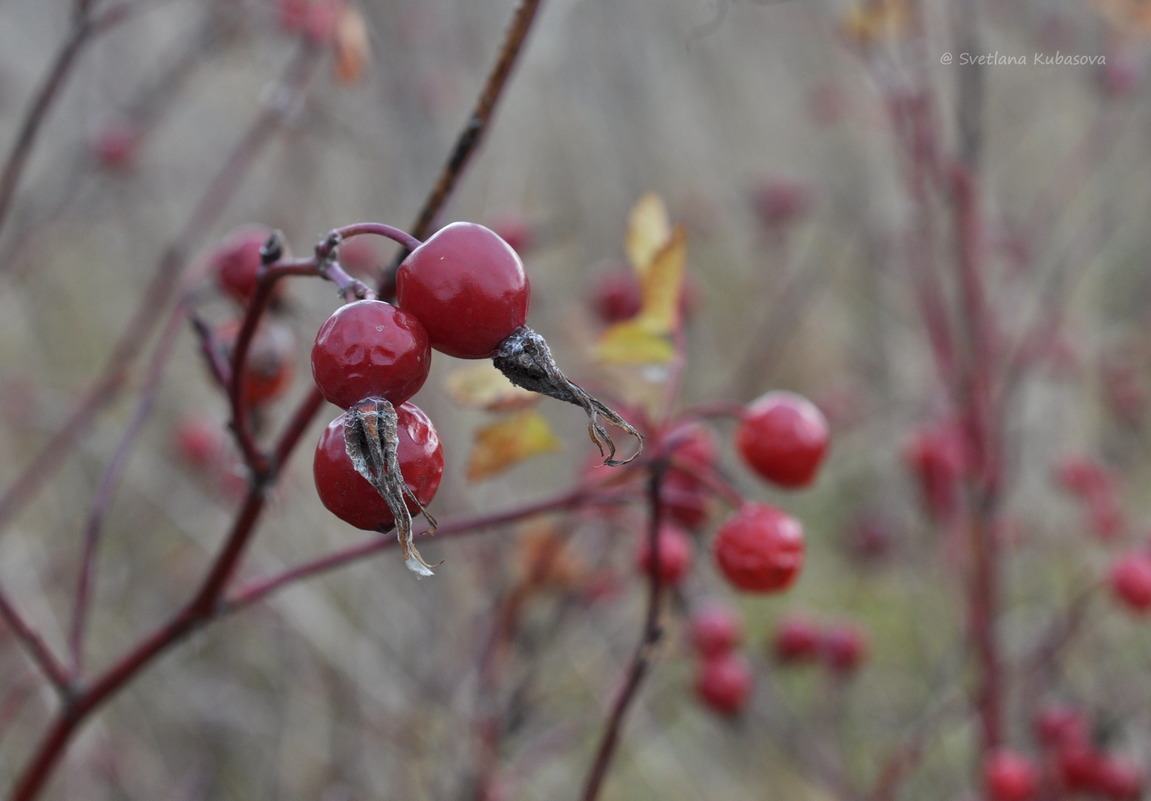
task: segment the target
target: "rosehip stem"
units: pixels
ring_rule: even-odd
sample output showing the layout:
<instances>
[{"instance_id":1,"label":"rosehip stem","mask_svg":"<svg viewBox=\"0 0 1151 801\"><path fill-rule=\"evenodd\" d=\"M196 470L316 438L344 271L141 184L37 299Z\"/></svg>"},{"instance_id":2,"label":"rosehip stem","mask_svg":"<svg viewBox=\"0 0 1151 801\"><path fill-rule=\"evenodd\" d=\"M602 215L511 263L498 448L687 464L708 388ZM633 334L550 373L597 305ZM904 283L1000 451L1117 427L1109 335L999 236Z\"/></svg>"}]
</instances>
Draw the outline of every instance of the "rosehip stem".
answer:
<instances>
[{"instance_id":1,"label":"rosehip stem","mask_svg":"<svg viewBox=\"0 0 1151 801\"><path fill-rule=\"evenodd\" d=\"M364 222L350 225L335 229L332 233L339 236L341 241L364 234L374 234L391 239L399 244L409 251L413 250L421 244L421 240L402 230L382 223Z\"/></svg>"}]
</instances>

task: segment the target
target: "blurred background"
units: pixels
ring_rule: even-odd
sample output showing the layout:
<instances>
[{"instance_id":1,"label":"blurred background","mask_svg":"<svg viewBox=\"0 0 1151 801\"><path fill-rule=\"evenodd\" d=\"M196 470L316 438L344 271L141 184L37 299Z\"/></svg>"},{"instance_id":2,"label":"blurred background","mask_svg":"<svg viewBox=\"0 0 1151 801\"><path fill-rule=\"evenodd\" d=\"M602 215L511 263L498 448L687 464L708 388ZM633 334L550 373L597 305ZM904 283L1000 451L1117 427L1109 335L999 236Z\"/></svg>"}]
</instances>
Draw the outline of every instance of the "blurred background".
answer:
<instances>
[{"instance_id":1,"label":"blurred background","mask_svg":"<svg viewBox=\"0 0 1151 801\"><path fill-rule=\"evenodd\" d=\"M1028 721L1049 700L1085 710L1100 746L1138 765L1151 761L1147 623L1116 604L1100 581L1116 554L1147 546L1147 425L1151 103L1144 78L1151 21L1137 0L993 3L546 0L480 149L437 221L479 221L517 240L533 285L531 320L570 375L624 396L629 378L596 365L597 291L623 265L628 213L642 194L658 192L687 236L691 305L680 407L751 400L769 389L790 389L814 399L832 423L832 453L816 486L795 494L763 487L737 460L728 419L713 424L724 472L743 495L779 504L805 522L809 560L800 582L785 596L742 598L719 581L706 549L721 508L699 526L695 566L668 611L665 634L602 796L606 799L959 799L977 791L961 579L949 535L925 507L908 449L947 412L915 293L917 271L950 269L956 250L947 196L916 197L902 120L916 102L935 109L933 147L957 150L963 81L979 83L988 298L1007 336L1042 328L1041 355L1021 362L1005 428L1007 581L1000 624L1008 667L1011 744L1038 753ZM175 610L191 593L235 513L242 473L188 456L189 425L226 433L228 406L210 378L191 326L180 321L170 359L149 363L177 297L213 326L237 314L213 286L206 266L217 243L242 224L277 227L300 256L336 226L370 220L405 227L415 218L475 100L515 7L509 2L353 0L326 16L307 2L140 0L126 19L88 38L53 94L0 225L0 582L52 647L65 648L84 532L126 431L140 432L106 512L85 662L98 671ZM633 563L643 516L578 514L421 546L439 575L416 583L391 551L291 587L196 634L154 665L85 727L44 797L96 799L546 799L575 797L641 625L646 584ZM508 509L573 487L594 455L579 413L555 403L539 407L565 446L481 482L466 479L467 450L486 413L455 407L444 384L463 364L440 356L416 402L433 417L444 441L448 468L432 510L441 519ZM321 413L282 477L240 574L262 577L364 538L323 509L311 485L310 448L335 407ZM0 0L0 157L6 157L73 26L74 3ZM684 610L712 597L740 610L755 681L749 706L733 719L715 714L694 698ZM558 530L605 582L598 595L551 589L529 599L492 679L481 667L520 567L526 535ZM48 722L54 702L8 629L0 629L0 776L7 787ZM778 665L771 646L780 621L795 614L864 631L865 658L849 673ZM261 409L262 431L275 432L311 385L307 356L315 330L340 301L330 283L293 279L279 319L294 333L294 375L284 397ZM1110 507L1087 506L1054 477L1069 457L1107 472ZM10 489L70 418L79 427L35 493ZM486 717L496 706L503 728L487 783L477 790ZM385 245L359 249L348 269L373 276L396 255ZM923 219L934 220L934 242L914 244ZM90 416L71 417L99 381ZM1044 63L1056 55L1092 58L1092 64Z\"/></svg>"}]
</instances>

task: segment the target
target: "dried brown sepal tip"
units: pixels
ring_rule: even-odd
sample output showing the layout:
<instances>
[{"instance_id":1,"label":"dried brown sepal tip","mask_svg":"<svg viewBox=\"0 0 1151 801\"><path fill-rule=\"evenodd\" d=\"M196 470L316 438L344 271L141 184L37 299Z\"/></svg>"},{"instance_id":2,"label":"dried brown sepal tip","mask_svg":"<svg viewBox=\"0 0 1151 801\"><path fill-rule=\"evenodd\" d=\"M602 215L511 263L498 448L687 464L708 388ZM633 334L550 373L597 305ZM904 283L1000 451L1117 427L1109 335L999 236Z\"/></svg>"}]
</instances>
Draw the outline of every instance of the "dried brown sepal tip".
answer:
<instances>
[{"instance_id":1,"label":"dried brown sepal tip","mask_svg":"<svg viewBox=\"0 0 1151 801\"><path fill-rule=\"evenodd\" d=\"M398 454L399 439L397 413L389 401L379 398L369 398L358 403L348 410L344 425L344 435L346 451L356 471L372 485L384 500L394 518L397 537L407 567L419 577L434 575L432 567L422 557L413 543L413 519L405 498L411 499L430 524L433 534L437 523L407 486L400 470Z\"/></svg>"},{"instance_id":2,"label":"dried brown sepal tip","mask_svg":"<svg viewBox=\"0 0 1151 801\"><path fill-rule=\"evenodd\" d=\"M635 459L642 450L643 435L617 413L564 376L556 364L544 337L525 326L517 329L502 341L493 359L493 365L516 386L582 407L589 419L588 434L604 457L606 465L615 466L626 464ZM615 459L616 446L600 419L601 418L635 438L638 445L635 453L625 459Z\"/></svg>"}]
</instances>

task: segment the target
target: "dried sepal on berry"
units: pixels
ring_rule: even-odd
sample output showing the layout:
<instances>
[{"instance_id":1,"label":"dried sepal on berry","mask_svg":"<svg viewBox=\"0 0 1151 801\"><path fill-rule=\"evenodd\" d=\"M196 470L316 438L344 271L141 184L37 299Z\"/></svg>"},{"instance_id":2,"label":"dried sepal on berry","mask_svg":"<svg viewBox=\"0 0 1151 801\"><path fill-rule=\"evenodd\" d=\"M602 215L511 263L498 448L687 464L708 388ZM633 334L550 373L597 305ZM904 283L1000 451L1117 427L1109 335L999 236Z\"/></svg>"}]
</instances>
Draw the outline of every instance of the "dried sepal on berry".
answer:
<instances>
[{"instance_id":1,"label":"dried sepal on berry","mask_svg":"<svg viewBox=\"0 0 1151 801\"><path fill-rule=\"evenodd\" d=\"M435 531L436 522L405 482L400 469L398 456L399 438L397 415L391 403L382 398L369 398L348 409L344 427L345 449L356 471L372 485L384 500L393 515L399 544L408 569L420 577L433 575L432 567L422 558L413 542L413 519L404 495L414 502Z\"/></svg>"},{"instance_id":2,"label":"dried sepal on berry","mask_svg":"<svg viewBox=\"0 0 1151 801\"><path fill-rule=\"evenodd\" d=\"M526 326L522 326L501 342L493 358L493 364L515 385L583 408L589 420L588 432L591 439L597 446L607 465L616 466L629 463L637 457L642 449L643 435L617 413L568 379L558 367L544 338ZM637 451L626 459L614 459L617 448L600 419L601 417L609 423L634 437L637 442Z\"/></svg>"}]
</instances>

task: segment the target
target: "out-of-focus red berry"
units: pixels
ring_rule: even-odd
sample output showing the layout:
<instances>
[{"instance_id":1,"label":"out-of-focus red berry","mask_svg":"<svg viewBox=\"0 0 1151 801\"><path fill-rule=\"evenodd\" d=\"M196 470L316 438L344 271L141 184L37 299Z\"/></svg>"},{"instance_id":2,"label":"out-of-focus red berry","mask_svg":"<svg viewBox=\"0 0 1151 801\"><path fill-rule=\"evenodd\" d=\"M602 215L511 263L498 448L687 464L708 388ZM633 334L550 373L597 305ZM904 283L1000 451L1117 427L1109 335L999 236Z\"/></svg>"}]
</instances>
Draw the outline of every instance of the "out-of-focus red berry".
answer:
<instances>
[{"instance_id":1,"label":"out-of-focus red berry","mask_svg":"<svg viewBox=\"0 0 1151 801\"><path fill-rule=\"evenodd\" d=\"M853 622L842 622L830 625L823 630L819 639L819 656L832 671L841 674L851 674L861 667L868 655L869 649L867 635L861 626Z\"/></svg>"},{"instance_id":2,"label":"out-of-focus red berry","mask_svg":"<svg viewBox=\"0 0 1151 801\"><path fill-rule=\"evenodd\" d=\"M966 465L966 448L962 432L952 425L940 425L919 430L904 450L904 459L918 485L925 510L933 520L946 519L954 514L958 506L960 481Z\"/></svg>"},{"instance_id":3,"label":"out-of-focus red berry","mask_svg":"<svg viewBox=\"0 0 1151 801\"><path fill-rule=\"evenodd\" d=\"M691 540L684 532L674 525L663 525L658 534L658 574L662 582L669 585L678 584L686 575L690 569L694 558L694 553ZM648 535L641 536L637 557L637 563L643 574L650 574L653 569L653 556Z\"/></svg>"},{"instance_id":4,"label":"out-of-focus red berry","mask_svg":"<svg viewBox=\"0 0 1151 801\"><path fill-rule=\"evenodd\" d=\"M714 602L702 606L693 613L689 620L689 639L692 646L699 655L706 657L717 656L734 650L741 644L743 637L743 623L737 612L728 605Z\"/></svg>"},{"instance_id":5,"label":"out-of-focus red berry","mask_svg":"<svg viewBox=\"0 0 1151 801\"><path fill-rule=\"evenodd\" d=\"M246 305L256 286L261 266L261 251L272 231L264 226L249 225L235 229L226 235L209 257L211 270L214 274L218 287L242 306Z\"/></svg>"},{"instance_id":6,"label":"out-of-focus red berry","mask_svg":"<svg viewBox=\"0 0 1151 801\"><path fill-rule=\"evenodd\" d=\"M719 527L713 542L713 553L721 574L733 587L747 592L770 593L783 591L792 585L798 577L804 561L805 547L802 526L797 520L776 508L759 502L746 502Z\"/></svg>"},{"instance_id":7,"label":"out-of-focus red berry","mask_svg":"<svg viewBox=\"0 0 1151 801\"><path fill-rule=\"evenodd\" d=\"M698 665L694 686L696 696L702 703L713 711L724 716L734 716L744 709L751 695L753 677L751 668L746 659L737 652L730 651L720 655L703 659Z\"/></svg>"},{"instance_id":8,"label":"out-of-focus red berry","mask_svg":"<svg viewBox=\"0 0 1151 801\"><path fill-rule=\"evenodd\" d=\"M1089 740L1089 727L1087 719L1079 709L1059 704L1047 704L1038 711L1033 722L1033 730L1036 740L1044 747L1050 749L1069 744L1086 744Z\"/></svg>"},{"instance_id":9,"label":"out-of-focus red berry","mask_svg":"<svg viewBox=\"0 0 1151 801\"><path fill-rule=\"evenodd\" d=\"M780 662L786 664L808 663L816 661L819 655L821 632L819 624L808 616L800 613L792 613L781 619L776 626L771 643L773 655Z\"/></svg>"},{"instance_id":10,"label":"out-of-focus red berry","mask_svg":"<svg viewBox=\"0 0 1151 801\"><path fill-rule=\"evenodd\" d=\"M1108 574L1109 583L1116 598L1127 608L1133 612L1142 614L1151 611L1151 554L1140 550L1121 554L1113 561Z\"/></svg>"},{"instance_id":11,"label":"out-of-focus red berry","mask_svg":"<svg viewBox=\"0 0 1151 801\"><path fill-rule=\"evenodd\" d=\"M1029 801L1035 797L1038 790L1039 780L1039 773L1033 761L1018 753L1001 747L986 757L983 766L983 784L989 801Z\"/></svg>"},{"instance_id":12,"label":"out-of-focus red berry","mask_svg":"<svg viewBox=\"0 0 1151 801\"><path fill-rule=\"evenodd\" d=\"M1111 755L1103 755L1098 762L1097 792L1110 801L1135 801L1143 795L1145 781L1142 773L1136 765L1129 761L1120 757Z\"/></svg>"},{"instance_id":13,"label":"out-of-focus red berry","mask_svg":"<svg viewBox=\"0 0 1151 801\"><path fill-rule=\"evenodd\" d=\"M808 486L815 480L828 448L829 427L821 411L809 400L795 393L779 390L766 392L746 407L740 419L735 435L736 447L744 462L766 481L783 488L796 489Z\"/></svg>"},{"instance_id":14,"label":"out-of-focus red berry","mask_svg":"<svg viewBox=\"0 0 1151 801\"><path fill-rule=\"evenodd\" d=\"M198 416L189 416L178 421L173 431L173 442L176 453L185 464L197 470L206 470L218 465L226 451L226 439L223 425L209 418Z\"/></svg>"}]
</instances>

